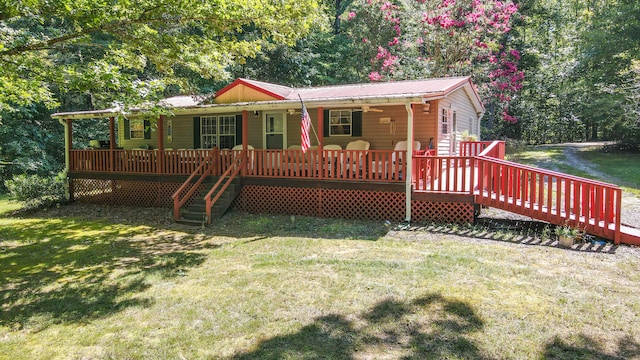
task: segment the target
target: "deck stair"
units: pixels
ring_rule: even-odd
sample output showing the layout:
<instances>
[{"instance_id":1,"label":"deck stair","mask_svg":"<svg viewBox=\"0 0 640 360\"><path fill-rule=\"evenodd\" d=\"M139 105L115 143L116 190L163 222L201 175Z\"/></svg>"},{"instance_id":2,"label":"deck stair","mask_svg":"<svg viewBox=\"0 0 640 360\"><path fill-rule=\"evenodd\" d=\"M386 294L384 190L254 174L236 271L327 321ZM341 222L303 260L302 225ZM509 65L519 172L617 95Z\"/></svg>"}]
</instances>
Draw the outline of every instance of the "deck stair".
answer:
<instances>
[{"instance_id":1,"label":"deck stair","mask_svg":"<svg viewBox=\"0 0 640 360\"><path fill-rule=\"evenodd\" d=\"M206 211L206 204L205 195L212 189L212 184L209 184L209 186L205 186L194 198L193 202L188 206L184 208L180 211L180 217L175 221L181 224L197 226L203 226L210 222L207 218ZM229 208L240 191L241 187L240 179L237 178L232 180L230 184L223 192L218 199L213 205L211 209L211 219L217 219L222 217ZM219 187L213 194L215 196L220 191Z\"/></svg>"}]
</instances>

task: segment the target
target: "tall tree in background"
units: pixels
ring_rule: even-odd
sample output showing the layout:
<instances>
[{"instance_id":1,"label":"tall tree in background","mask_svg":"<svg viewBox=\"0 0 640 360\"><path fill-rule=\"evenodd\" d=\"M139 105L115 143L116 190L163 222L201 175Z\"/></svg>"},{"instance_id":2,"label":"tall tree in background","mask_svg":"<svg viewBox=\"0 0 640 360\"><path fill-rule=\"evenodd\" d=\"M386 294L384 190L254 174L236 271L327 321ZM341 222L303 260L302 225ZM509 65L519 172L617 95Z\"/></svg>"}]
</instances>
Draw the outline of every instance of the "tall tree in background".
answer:
<instances>
[{"instance_id":1,"label":"tall tree in background","mask_svg":"<svg viewBox=\"0 0 640 360\"><path fill-rule=\"evenodd\" d=\"M516 123L516 118L509 114L509 104L522 85L524 74L518 67L521 56L517 49L510 48L511 40L508 34L518 7L511 1L483 0L471 0L405 1L396 3L382 0L372 0L362 4L359 8L349 14L350 33L370 60L371 68L369 79L373 81L466 75L473 76L486 103L490 119L497 118Z\"/></svg>"}]
</instances>

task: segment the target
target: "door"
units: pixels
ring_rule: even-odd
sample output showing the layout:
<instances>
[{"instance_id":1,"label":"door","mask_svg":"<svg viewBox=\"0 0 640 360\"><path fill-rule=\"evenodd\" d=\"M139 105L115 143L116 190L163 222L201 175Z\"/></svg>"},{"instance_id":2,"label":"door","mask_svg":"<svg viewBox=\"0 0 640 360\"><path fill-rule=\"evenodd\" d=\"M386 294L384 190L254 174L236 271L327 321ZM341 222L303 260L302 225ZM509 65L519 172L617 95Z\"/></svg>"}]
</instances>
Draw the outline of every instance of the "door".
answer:
<instances>
[{"instance_id":1,"label":"door","mask_svg":"<svg viewBox=\"0 0 640 360\"><path fill-rule=\"evenodd\" d=\"M265 116L264 139L264 149L285 149L287 145L286 142L286 117L284 113L266 113Z\"/></svg>"}]
</instances>

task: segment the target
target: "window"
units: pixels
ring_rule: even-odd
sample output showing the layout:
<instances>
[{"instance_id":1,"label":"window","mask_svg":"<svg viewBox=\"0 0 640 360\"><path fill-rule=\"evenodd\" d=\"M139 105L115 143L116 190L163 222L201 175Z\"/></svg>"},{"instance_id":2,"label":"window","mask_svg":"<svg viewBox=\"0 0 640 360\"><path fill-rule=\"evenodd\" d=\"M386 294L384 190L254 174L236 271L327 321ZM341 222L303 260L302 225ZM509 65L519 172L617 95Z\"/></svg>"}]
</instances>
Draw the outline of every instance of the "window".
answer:
<instances>
[{"instance_id":1,"label":"window","mask_svg":"<svg viewBox=\"0 0 640 360\"><path fill-rule=\"evenodd\" d=\"M236 144L236 118L233 114L229 116L211 116L201 117L201 148L209 148L218 147L222 149L232 149Z\"/></svg>"},{"instance_id":2,"label":"window","mask_svg":"<svg viewBox=\"0 0 640 360\"><path fill-rule=\"evenodd\" d=\"M130 139L144 139L145 137L145 127L144 120L138 119L134 119L136 120L130 120L129 130L130 132Z\"/></svg>"},{"instance_id":3,"label":"window","mask_svg":"<svg viewBox=\"0 0 640 360\"><path fill-rule=\"evenodd\" d=\"M447 134L449 133L448 124L448 109L442 109L441 119L442 129L442 134Z\"/></svg>"},{"instance_id":4,"label":"window","mask_svg":"<svg viewBox=\"0 0 640 360\"><path fill-rule=\"evenodd\" d=\"M352 136L352 110L331 110L329 114L329 136Z\"/></svg>"}]
</instances>

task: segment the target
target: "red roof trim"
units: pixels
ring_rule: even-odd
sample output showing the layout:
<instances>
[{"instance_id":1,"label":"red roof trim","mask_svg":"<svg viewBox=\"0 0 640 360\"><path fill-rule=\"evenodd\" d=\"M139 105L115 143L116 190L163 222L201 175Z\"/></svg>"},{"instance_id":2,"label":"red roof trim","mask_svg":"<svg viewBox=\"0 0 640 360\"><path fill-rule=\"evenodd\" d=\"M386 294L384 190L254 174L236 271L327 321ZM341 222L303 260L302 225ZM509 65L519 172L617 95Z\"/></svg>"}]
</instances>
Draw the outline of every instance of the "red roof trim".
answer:
<instances>
[{"instance_id":1,"label":"red roof trim","mask_svg":"<svg viewBox=\"0 0 640 360\"><path fill-rule=\"evenodd\" d=\"M241 78L235 79L235 81L216 92L215 96L218 97L235 87L239 85L243 85L279 100L285 100L286 98L280 95L260 87L245 80Z\"/></svg>"}]
</instances>

